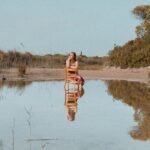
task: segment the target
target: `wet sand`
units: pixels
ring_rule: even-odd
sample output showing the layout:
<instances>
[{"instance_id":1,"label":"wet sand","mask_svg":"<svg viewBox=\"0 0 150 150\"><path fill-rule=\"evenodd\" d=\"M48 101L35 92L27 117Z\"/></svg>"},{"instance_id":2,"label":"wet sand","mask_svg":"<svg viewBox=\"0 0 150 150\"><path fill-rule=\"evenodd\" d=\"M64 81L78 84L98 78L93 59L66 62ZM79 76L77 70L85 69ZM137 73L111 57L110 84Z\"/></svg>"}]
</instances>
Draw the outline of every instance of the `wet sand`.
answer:
<instances>
[{"instance_id":1,"label":"wet sand","mask_svg":"<svg viewBox=\"0 0 150 150\"><path fill-rule=\"evenodd\" d=\"M105 80L121 80L136 81L148 83L149 77L148 79L148 75L150 71L150 67L143 68L137 69L124 69L116 68L110 67L112 68L103 68L100 70L79 70L79 74L81 74L85 79L86 80L100 80L98 79ZM13 68L9 69L1 69L0 74L0 78L1 80L5 79L9 81L19 80L32 81L41 81L58 80L64 80L64 69L59 69L41 68L27 68L26 75L23 77L19 77L18 74L18 69L16 68Z\"/></svg>"}]
</instances>

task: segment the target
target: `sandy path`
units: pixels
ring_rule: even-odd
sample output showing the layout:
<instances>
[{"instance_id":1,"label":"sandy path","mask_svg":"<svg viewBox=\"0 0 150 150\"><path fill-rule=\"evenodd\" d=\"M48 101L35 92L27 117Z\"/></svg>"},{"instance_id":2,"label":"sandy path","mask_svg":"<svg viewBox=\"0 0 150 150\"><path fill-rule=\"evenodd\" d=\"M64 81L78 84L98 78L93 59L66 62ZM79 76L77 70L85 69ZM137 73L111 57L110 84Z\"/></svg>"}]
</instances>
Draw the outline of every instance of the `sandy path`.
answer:
<instances>
[{"instance_id":1,"label":"sandy path","mask_svg":"<svg viewBox=\"0 0 150 150\"><path fill-rule=\"evenodd\" d=\"M128 80L133 81L148 82L148 74L150 71L150 67L146 67L148 68L132 69L128 69L110 68L104 68L100 70L79 70L79 74L80 74L87 80L103 79L110 80L110 79L117 80ZM18 77L18 70L15 68L11 68L13 69L5 69L1 70L0 74L0 78L1 80L4 76L6 79L7 80L16 80L23 79L27 81L40 81L57 80L63 80L64 78L64 69L58 69L40 68L28 68L27 71L26 75L22 78Z\"/></svg>"}]
</instances>

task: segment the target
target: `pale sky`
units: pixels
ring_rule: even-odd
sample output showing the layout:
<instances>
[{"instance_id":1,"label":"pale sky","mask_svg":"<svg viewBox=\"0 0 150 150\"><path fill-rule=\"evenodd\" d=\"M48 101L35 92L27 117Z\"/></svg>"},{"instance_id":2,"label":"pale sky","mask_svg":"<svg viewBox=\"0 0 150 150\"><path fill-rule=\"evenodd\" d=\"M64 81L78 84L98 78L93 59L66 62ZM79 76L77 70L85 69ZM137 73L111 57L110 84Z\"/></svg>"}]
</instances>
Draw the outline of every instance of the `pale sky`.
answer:
<instances>
[{"instance_id":1,"label":"pale sky","mask_svg":"<svg viewBox=\"0 0 150 150\"><path fill-rule=\"evenodd\" d=\"M107 55L108 51L114 47L114 44L121 45L132 39L136 37L135 31L135 27L141 22L133 16L131 12L137 5L149 4L149 0L0 0L0 49L5 50L10 50L15 49L18 51L29 51L34 54L40 54L57 53L66 54L71 51L75 51L78 55L82 51L84 55L93 56L102 56Z\"/></svg>"}]
</instances>

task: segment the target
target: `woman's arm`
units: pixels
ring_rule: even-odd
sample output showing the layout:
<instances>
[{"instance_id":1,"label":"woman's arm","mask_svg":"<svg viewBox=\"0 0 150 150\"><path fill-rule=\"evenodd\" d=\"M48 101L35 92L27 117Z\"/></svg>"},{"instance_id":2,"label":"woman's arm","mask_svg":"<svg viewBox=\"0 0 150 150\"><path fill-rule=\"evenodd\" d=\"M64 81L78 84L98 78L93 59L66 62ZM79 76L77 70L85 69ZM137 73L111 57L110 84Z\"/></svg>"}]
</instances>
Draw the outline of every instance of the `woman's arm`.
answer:
<instances>
[{"instance_id":1,"label":"woman's arm","mask_svg":"<svg viewBox=\"0 0 150 150\"><path fill-rule=\"evenodd\" d=\"M69 68L70 66L70 60L67 59L66 62L66 67Z\"/></svg>"},{"instance_id":2,"label":"woman's arm","mask_svg":"<svg viewBox=\"0 0 150 150\"><path fill-rule=\"evenodd\" d=\"M72 59L70 55L69 55L66 61L66 66L68 69L71 65L71 59Z\"/></svg>"}]
</instances>

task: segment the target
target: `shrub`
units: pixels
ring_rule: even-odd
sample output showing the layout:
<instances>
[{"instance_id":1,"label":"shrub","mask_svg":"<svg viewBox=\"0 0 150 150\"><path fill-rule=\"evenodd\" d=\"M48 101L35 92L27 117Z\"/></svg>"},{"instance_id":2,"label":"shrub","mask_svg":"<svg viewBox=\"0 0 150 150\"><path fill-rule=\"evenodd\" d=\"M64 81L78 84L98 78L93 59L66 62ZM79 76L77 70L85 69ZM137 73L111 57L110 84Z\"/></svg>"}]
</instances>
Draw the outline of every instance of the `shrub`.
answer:
<instances>
[{"instance_id":1,"label":"shrub","mask_svg":"<svg viewBox=\"0 0 150 150\"><path fill-rule=\"evenodd\" d=\"M24 77L24 76L26 73L26 66L25 65L21 65L19 66L18 67L18 74L20 77Z\"/></svg>"},{"instance_id":2,"label":"shrub","mask_svg":"<svg viewBox=\"0 0 150 150\"><path fill-rule=\"evenodd\" d=\"M148 78L150 79L150 71L148 74Z\"/></svg>"}]
</instances>

